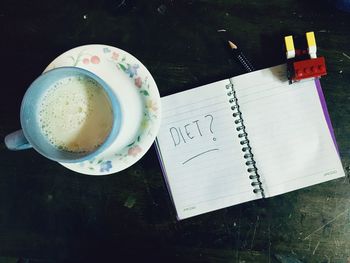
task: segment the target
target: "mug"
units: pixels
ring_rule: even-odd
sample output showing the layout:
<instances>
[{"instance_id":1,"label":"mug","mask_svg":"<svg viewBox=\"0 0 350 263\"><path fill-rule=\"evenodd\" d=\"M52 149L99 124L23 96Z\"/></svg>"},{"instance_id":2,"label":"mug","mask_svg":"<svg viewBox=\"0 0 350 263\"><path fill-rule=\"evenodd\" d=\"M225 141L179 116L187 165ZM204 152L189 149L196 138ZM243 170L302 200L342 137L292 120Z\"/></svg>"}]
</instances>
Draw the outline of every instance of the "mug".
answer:
<instances>
[{"instance_id":1,"label":"mug","mask_svg":"<svg viewBox=\"0 0 350 263\"><path fill-rule=\"evenodd\" d=\"M103 152L116 140L122 124L122 113L119 99L106 82L92 72L76 67L60 67L46 72L37 78L28 88L21 103L20 116L21 129L10 134L5 137L5 144L9 150L20 150L32 148L44 156L54 161L66 163L75 163L88 160Z\"/></svg>"}]
</instances>

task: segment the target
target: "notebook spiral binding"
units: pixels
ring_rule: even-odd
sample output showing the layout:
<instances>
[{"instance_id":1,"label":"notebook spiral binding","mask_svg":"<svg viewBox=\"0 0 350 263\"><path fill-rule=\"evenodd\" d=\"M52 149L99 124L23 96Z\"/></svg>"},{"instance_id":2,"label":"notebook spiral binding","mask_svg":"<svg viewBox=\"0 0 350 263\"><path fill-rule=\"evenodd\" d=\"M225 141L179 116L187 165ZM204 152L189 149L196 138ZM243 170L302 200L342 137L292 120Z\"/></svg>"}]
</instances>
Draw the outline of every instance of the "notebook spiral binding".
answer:
<instances>
[{"instance_id":1,"label":"notebook spiral binding","mask_svg":"<svg viewBox=\"0 0 350 263\"><path fill-rule=\"evenodd\" d=\"M260 176L258 172L250 144L248 139L248 135L245 128L243 119L242 114L240 110L233 83L232 82L225 87L229 90L227 94L230 97L229 102L231 105L232 115L234 119L234 123L237 125L235 129L239 132L238 136L240 139L240 143L242 146L242 150L244 153L244 157L246 160L247 171L250 173L249 179L253 180L251 184L254 188L253 192L261 194L264 199L265 195L261 180L260 181Z\"/></svg>"}]
</instances>

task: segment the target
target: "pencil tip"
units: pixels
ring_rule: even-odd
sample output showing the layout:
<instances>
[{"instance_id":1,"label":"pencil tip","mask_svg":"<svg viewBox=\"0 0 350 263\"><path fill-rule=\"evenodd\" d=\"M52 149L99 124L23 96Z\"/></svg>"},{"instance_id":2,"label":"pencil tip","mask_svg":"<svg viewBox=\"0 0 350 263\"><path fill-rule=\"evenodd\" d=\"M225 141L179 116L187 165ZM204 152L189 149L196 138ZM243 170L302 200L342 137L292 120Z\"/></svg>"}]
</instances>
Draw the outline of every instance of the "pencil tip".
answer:
<instances>
[{"instance_id":1,"label":"pencil tip","mask_svg":"<svg viewBox=\"0 0 350 263\"><path fill-rule=\"evenodd\" d=\"M238 48L233 42L229 41L228 40L229 46L230 44L231 49L238 49Z\"/></svg>"}]
</instances>

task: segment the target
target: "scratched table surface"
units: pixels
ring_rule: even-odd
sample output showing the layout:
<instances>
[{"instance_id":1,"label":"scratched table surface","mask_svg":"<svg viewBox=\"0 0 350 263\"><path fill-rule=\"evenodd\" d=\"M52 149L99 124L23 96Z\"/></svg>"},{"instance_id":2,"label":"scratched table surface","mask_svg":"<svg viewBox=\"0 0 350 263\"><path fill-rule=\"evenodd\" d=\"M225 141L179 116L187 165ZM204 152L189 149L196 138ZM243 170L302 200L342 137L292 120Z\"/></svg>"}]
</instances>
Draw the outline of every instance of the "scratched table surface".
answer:
<instances>
[{"instance_id":1,"label":"scratched table surface","mask_svg":"<svg viewBox=\"0 0 350 263\"><path fill-rule=\"evenodd\" d=\"M32 150L13 152L8 151L2 142L5 135L19 128L19 109L21 100L28 85L39 75L49 62L64 51L83 44L100 43L118 47L134 55L149 69L155 80L162 96L192 88L199 85L244 73L218 35L218 29L226 29L259 69L284 63L283 36L290 33L301 34L311 30L315 32L319 55L325 55L329 74L321 80L344 166L348 168L350 149L350 89L350 14L337 9L331 1L274 0L270 1L177 1L105 0L101 1L3 0L0 5L1 64L0 145L0 262L53 262L176 262L350 262L350 187L348 178L343 178L265 200L251 202L212 212L179 222L175 218L175 212L165 185L154 147L133 166L117 174L101 177L86 176L73 172L54 162L48 160ZM312 135L305 133L305 140Z\"/></svg>"}]
</instances>

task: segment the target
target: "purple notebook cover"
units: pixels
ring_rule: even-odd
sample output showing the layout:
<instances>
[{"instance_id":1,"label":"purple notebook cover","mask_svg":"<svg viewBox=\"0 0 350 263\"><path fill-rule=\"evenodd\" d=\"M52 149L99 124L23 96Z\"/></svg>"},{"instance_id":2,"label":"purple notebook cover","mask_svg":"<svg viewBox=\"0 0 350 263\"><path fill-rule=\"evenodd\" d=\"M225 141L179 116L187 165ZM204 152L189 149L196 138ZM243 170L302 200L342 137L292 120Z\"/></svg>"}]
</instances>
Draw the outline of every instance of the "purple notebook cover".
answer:
<instances>
[{"instance_id":1,"label":"purple notebook cover","mask_svg":"<svg viewBox=\"0 0 350 263\"><path fill-rule=\"evenodd\" d=\"M338 153L339 156L339 151L337 143L335 137L334 131L330 118L327 107L325 99L319 79L315 79L315 82L316 86L320 101L323 111L327 124L330 133L332 137L333 142Z\"/></svg>"}]
</instances>

